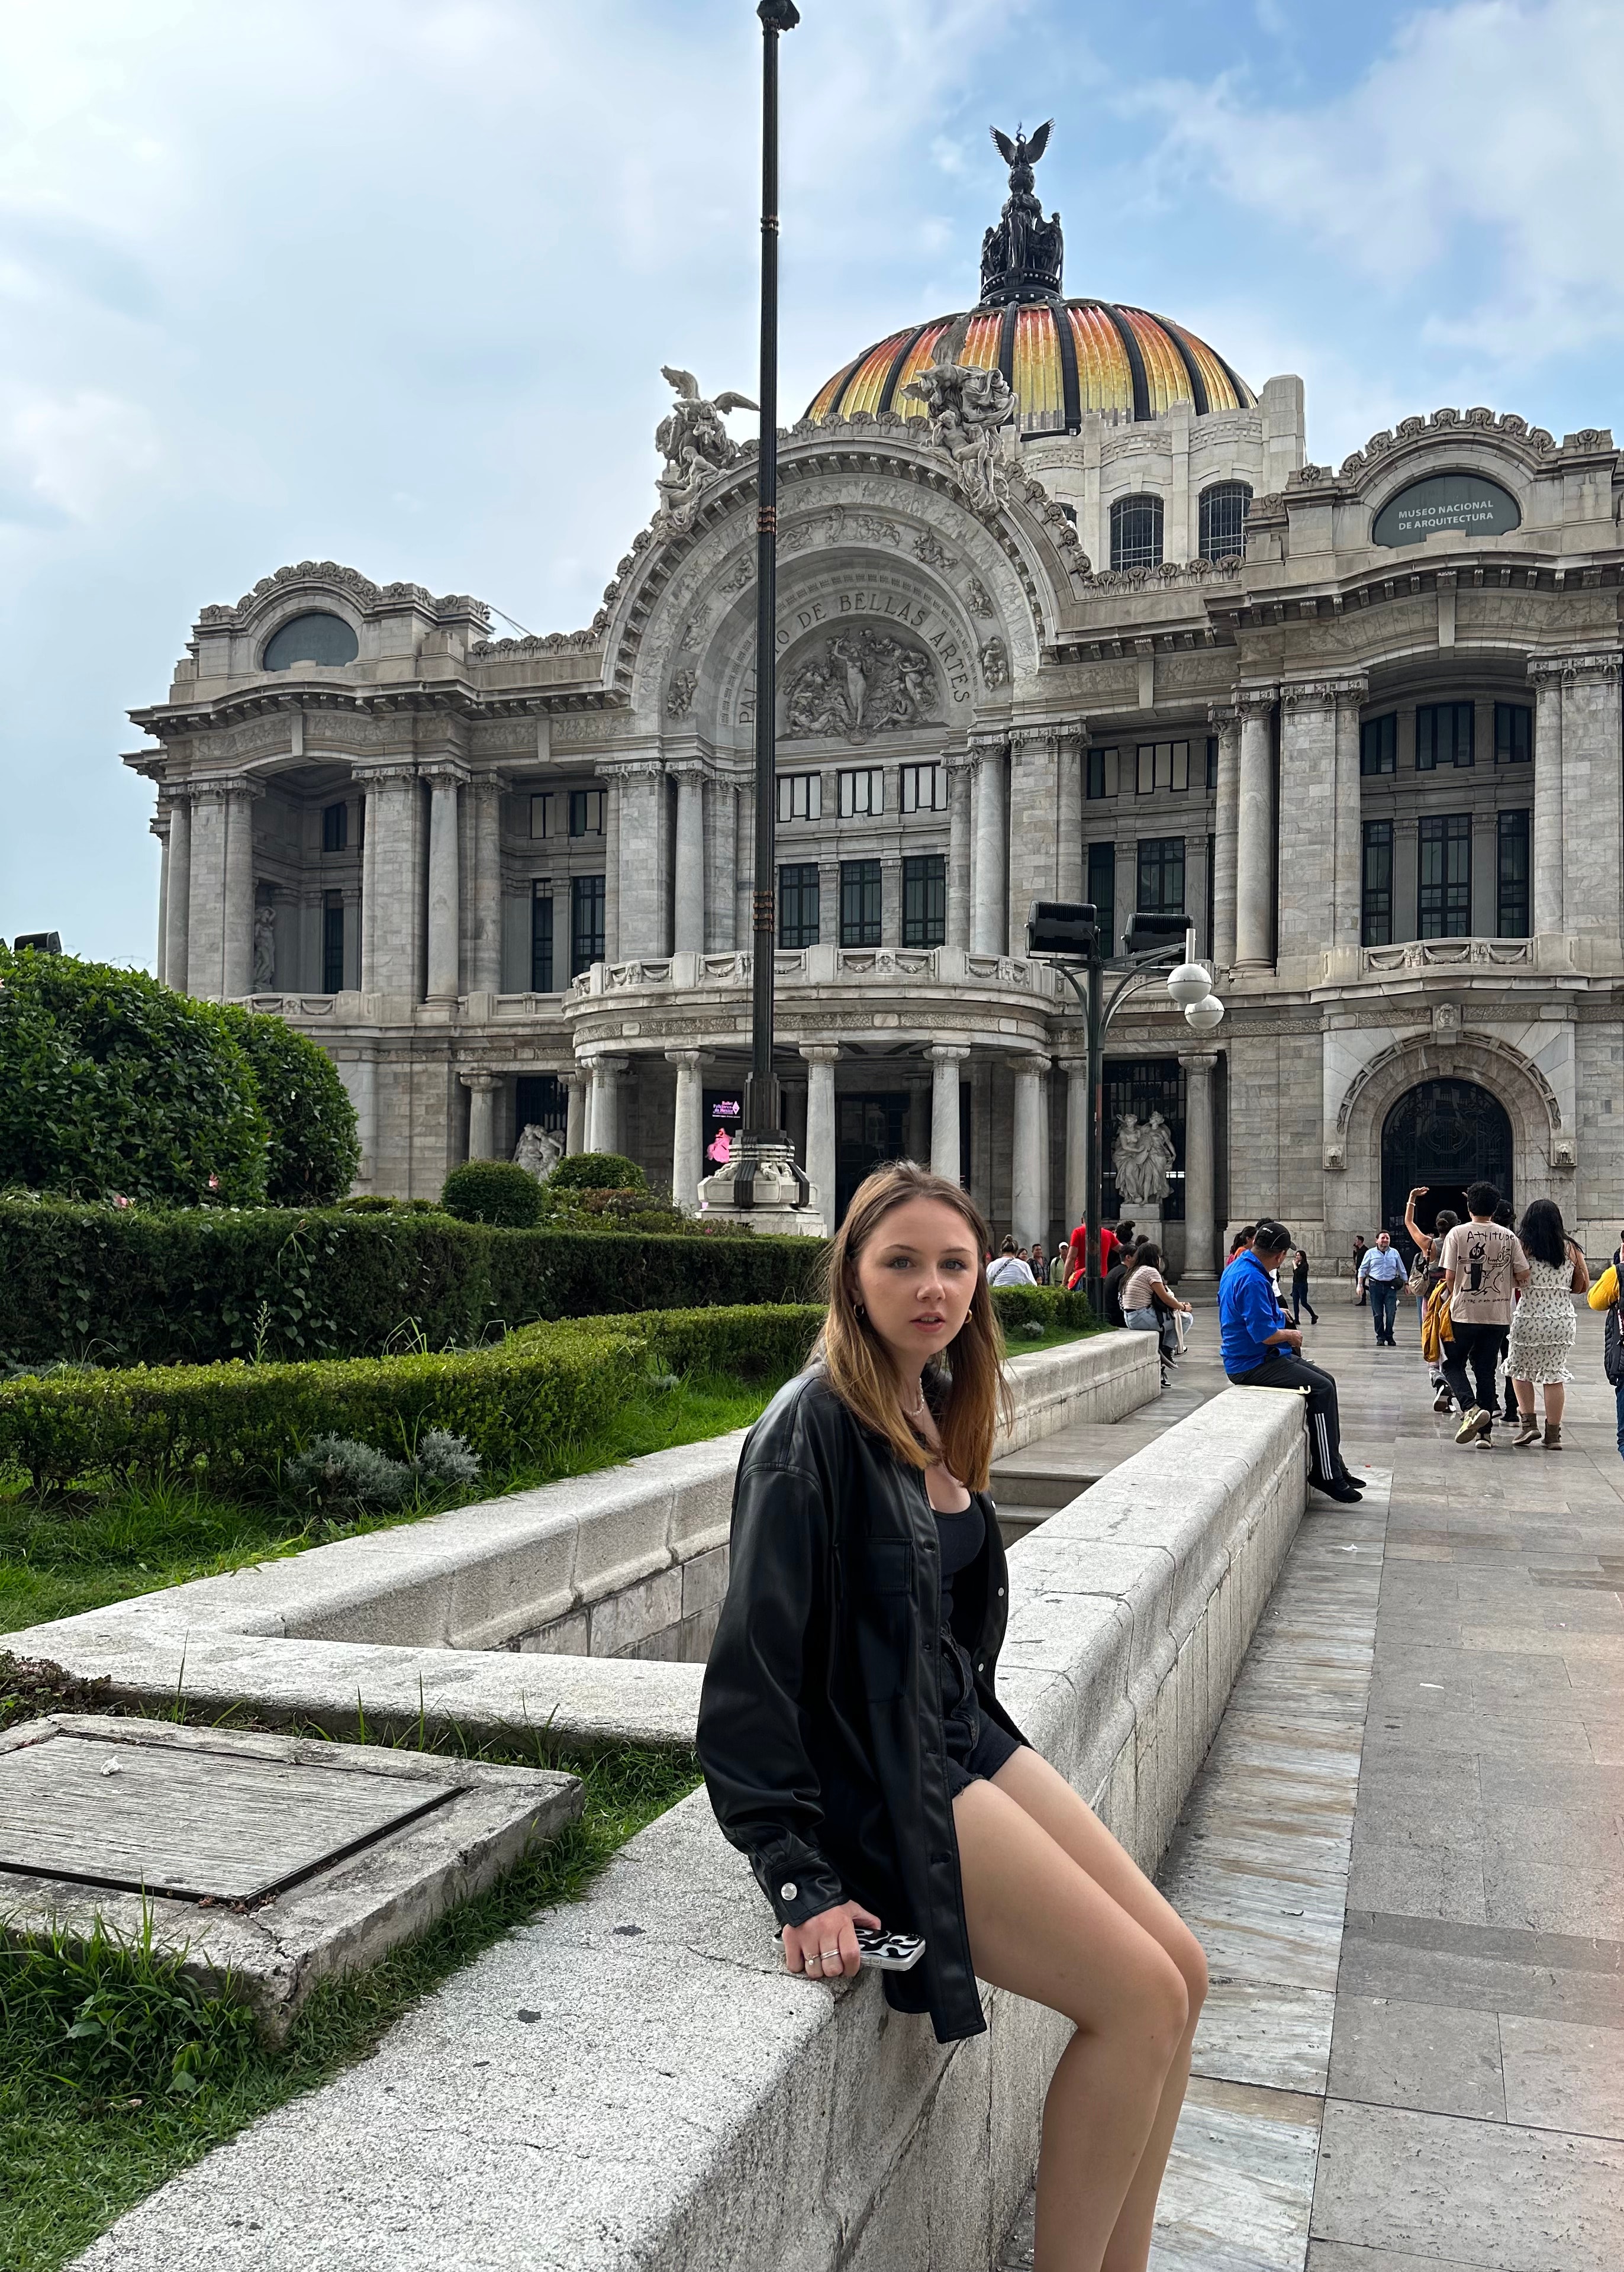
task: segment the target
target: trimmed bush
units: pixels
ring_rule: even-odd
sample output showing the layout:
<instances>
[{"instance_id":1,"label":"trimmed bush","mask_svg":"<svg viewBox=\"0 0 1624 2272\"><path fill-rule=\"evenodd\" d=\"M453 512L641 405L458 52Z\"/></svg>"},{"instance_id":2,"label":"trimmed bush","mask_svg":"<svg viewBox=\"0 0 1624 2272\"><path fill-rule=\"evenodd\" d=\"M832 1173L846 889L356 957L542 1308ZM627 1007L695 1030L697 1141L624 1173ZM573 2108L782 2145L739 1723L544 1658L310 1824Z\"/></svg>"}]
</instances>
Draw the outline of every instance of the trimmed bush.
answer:
<instances>
[{"instance_id":1,"label":"trimmed bush","mask_svg":"<svg viewBox=\"0 0 1624 2272\"><path fill-rule=\"evenodd\" d=\"M542 1214L542 1189L534 1177L516 1162L498 1161L470 1161L452 1170L444 1183L439 1204L444 1212L464 1221L511 1229L526 1229L534 1226Z\"/></svg>"},{"instance_id":2,"label":"trimmed bush","mask_svg":"<svg viewBox=\"0 0 1624 2272\"><path fill-rule=\"evenodd\" d=\"M83 1199L124 1199L169 1206L250 1205L266 1196L269 1132L249 1060L217 1009L174 992L143 973L29 951L19 956L0 946L0 1185Z\"/></svg>"},{"instance_id":3,"label":"trimmed bush","mask_svg":"<svg viewBox=\"0 0 1624 2272\"><path fill-rule=\"evenodd\" d=\"M357 1171L361 1156L355 1111L333 1060L319 1045L274 1014L251 1012L233 1004L213 1008L248 1060L258 1100L270 1130L265 1197L273 1207L327 1206L344 1199Z\"/></svg>"},{"instance_id":4,"label":"trimmed bush","mask_svg":"<svg viewBox=\"0 0 1624 2272\"><path fill-rule=\"evenodd\" d=\"M577 1190L648 1191L646 1173L625 1155L585 1152L560 1159L547 1179L548 1188L555 1191Z\"/></svg>"},{"instance_id":5,"label":"trimmed bush","mask_svg":"<svg viewBox=\"0 0 1624 2272\"><path fill-rule=\"evenodd\" d=\"M1081 1291L1034 1285L991 1288L994 1309L1007 1339L1026 1336L1027 1329L1035 1325L1044 1333L1062 1329L1083 1331L1094 1323L1088 1298Z\"/></svg>"}]
</instances>

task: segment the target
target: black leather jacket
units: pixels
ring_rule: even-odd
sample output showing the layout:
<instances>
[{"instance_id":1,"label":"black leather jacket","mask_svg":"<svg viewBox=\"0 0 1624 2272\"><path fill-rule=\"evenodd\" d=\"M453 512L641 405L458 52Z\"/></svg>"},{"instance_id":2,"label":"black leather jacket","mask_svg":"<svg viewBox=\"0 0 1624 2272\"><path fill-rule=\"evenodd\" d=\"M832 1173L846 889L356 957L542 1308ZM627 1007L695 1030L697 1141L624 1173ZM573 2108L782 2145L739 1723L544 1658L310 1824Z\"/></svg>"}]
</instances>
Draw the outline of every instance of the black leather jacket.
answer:
<instances>
[{"instance_id":1,"label":"black leather jacket","mask_svg":"<svg viewBox=\"0 0 1624 2272\"><path fill-rule=\"evenodd\" d=\"M723 1834L747 1856L780 1924L798 1924L845 1899L861 1902L889 1928L924 1935L926 1953L911 1972L885 1975L886 1997L896 2009L928 2013L943 2043L980 2033L984 2025L969 1947L945 1756L939 1665L940 1583L938 1533L922 1477L855 1419L814 1367L782 1389L747 1438L735 1484L730 1583L704 1683L696 1739L709 1795ZM981 1715L1021 1737L994 1694L994 1671L1007 1619L1007 1567L991 1501L984 1497L987 1535L981 1557L954 1579L953 1628L971 1655Z\"/></svg>"}]
</instances>

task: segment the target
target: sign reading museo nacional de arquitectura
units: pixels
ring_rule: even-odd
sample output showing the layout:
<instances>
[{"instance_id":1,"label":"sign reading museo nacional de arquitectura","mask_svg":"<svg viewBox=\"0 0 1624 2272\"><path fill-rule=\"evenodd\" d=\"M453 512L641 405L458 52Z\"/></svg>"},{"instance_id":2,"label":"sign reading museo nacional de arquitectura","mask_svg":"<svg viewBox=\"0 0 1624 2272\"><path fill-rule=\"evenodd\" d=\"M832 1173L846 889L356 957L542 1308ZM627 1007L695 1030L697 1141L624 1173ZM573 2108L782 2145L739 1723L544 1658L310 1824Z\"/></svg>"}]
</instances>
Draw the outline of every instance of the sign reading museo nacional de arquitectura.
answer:
<instances>
[{"instance_id":1,"label":"sign reading museo nacional de arquitectura","mask_svg":"<svg viewBox=\"0 0 1624 2272\"><path fill-rule=\"evenodd\" d=\"M654 517L623 549L598 611L581 631L496 639L483 604L308 561L201 615L166 701L136 714L163 848L160 969L171 985L276 1009L329 1047L357 1104L366 1191L432 1196L456 1160L514 1151L525 1125L633 1157L688 1207L727 1132L749 1053L752 893L771 887L778 933L778 1063L790 1130L831 1221L875 1161L903 1150L963 1179L1002 1233L1052 1246L1081 1209L1083 1043L1069 994L1023 952L1034 899L1091 899L1119 944L1135 909L1187 914L1228 1013L1201 1036L1153 989L1112 1025L1104 1102L1112 1153L1159 1113L1174 1150L1156 1207L1171 1267L1210 1271L1230 1222L1278 1214L1323 1268L1401 1215L1411 1184L1441 1204L1490 1172L1516 1205L1550 1194L1595 1253L1609 1247L1624 1201L1613 1074L1624 1044L1620 684L1624 463L1602 427L1564 437L1486 407L1406 418L1333 466L1308 463L1302 384L1282 375L1255 392L1216 348L1172 318L1063 290L1061 228L1036 195L1030 144L984 246L975 304L875 341L830 340L830 377L781 443L778 788L775 874L752 877L754 451L727 430L741 399L673 366L650 383Z\"/></svg>"}]
</instances>

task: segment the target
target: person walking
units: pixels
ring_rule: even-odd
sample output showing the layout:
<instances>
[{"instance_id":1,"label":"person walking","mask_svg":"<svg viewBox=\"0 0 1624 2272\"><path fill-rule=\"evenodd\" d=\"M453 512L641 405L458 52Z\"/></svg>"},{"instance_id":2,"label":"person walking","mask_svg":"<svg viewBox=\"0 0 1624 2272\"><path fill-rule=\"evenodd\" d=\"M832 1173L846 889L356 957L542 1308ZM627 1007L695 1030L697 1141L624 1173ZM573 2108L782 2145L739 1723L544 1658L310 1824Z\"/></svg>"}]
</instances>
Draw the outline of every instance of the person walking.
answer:
<instances>
[{"instance_id":1,"label":"person walking","mask_svg":"<svg viewBox=\"0 0 1624 2272\"><path fill-rule=\"evenodd\" d=\"M1292 1325L1299 1327L1301 1309L1306 1308L1312 1323L1317 1327L1319 1320L1309 1297L1310 1275L1309 1261L1306 1251L1299 1247L1295 1251L1291 1277Z\"/></svg>"},{"instance_id":2,"label":"person walking","mask_svg":"<svg viewBox=\"0 0 1624 2272\"><path fill-rule=\"evenodd\" d=\"M1036 1282L1030 1267L1013 1235L1003 1238L999 1256L986 1266L987 1282L992 1286L1031 1285Z\"/></svg>"},{"instance_id":3,"label":"person walking","mask_svg":"<svg viewBox=\"0 0 1624 2272\"><path fill-rule=\"evenodd\" d=\"M1606 1379L1615 1390L1616 1447L1624 1459L1624 1318L1620 1306L1624 1298L1624 1232L1620 1232L1620 1244L1605 1272L1588 1289L1588 1304L1592 1310L1605 1312L1604 1367Z\"/></svg>"},{"instance_id":4,"label":"person walking","mask_svg":"<svg viewBox=\"0 0 1624 2272\"><path fill-rule=\"evenodd\" d=\"M1426 1196L1430 1187L1414 1187L1407 1197L1403 1225L1416 1244L1426 1267L1417 1300L1418 1326L1425 1321L1426 1304L1441 1277L1439 1259L1444 1239L1460 1218L1451 1210L1441 1209L1436 1215L1432 1234L1422 1230L1414 1218L1415 1201ZM1446 1414L1453 1409L1454 1399L1441 1362L1433 1364L1423 1354L1423 1363L1428 1365L1429 1383L1433 1392L1433 1410Z\"/></svg>"},{"instance_id":5,"label":"person walking","mask_svg":"<svg viewBox=\"0 0 1624 2272\"><path fill-rule=\"evenodd\" d=\"M1456 1438L1457 1445L1490 1448L1497 1404L1495 1373L1501 1340L1510 1330L1515 1294L1529 1278L1529 1264L1515 1232L1494 1222L1501 1194L1492 1184L1478 1180L1467 1190L1469 1221L1449 1229L1439 1257L1443 1282L1449 1289L1452 1335L1444 1365L1447 1380L1463 1413Z\"/></svg>"},{"instance_id":6,"label":"person walking","mask_svg":"<svg viewBox=\"0 0 1624 2272\"><path fill-rule=\"evenodd\" d=\"M1187 1926L1061 1775L1026 1742L996 1693L1010 1581L987 1483L1000 1407L1002 1341L981 1269L985 1226L958 1184L902 1162L877 1170L858 1189L830 1249L828 1312L812 1363L778 1393L745 1441L736 1475L729 1583L703 1680L695 1742L720 1830L747 1859L779 1927L790 1999L857 1976L860 1928L922 1937L919 1962L880 1976L891 2011L928 2015L939 2042L954 2043L986 2031L979 1980L1052 2011L1074 2029L1048 2081L1037 2180L1038 2272L1146 2265L1208 1977L1201 1948ZM1038 2035L1012 2054L1019 2087L1040 2091L1050 2064ZM891 2046L859 2086L867 2119L886 2122ZM802 2119L825 2125L830 2151L842 2150L837 2115L808 2101ZM962 2171L940 2160L927 2182L944 2195Z\"/></svg>"},{"instance_id":7,"label":"person walking","mask_svg":"<svg viewBox=\"0 0 1624 2272\"><path fill-rule=\"evenodd\" d=\"M1361 1273L1363 1259L1367 1248L1367 1243L1362 1234L1356 1234L1352 1243L1352 1256L1355 1289L1353 1298L1356 1304L1362 1305L1366 1303L1366 1286Z\"/></svg>"},{"instance_id":8,"label":"person walking","mask_svg":"<svg viewBox=\"0 0 1624 2272\"><path fill-rule=\"evenodd\" d=\"M1273 1274L1292 1244L1288 1229L1268 1218L1256 1225L1252 1244L1233 1259L1218 1285L1221 1349L1226 1376L1236 1386L1306 1389L1311 1486L1340 1503L1353 1503L1362 1498L1362 1487L1348 1472L1341 1453L1336 1384L1329 1371L1300 1357L1302 1333L1287 1321L1274 1288Z\"/></svg>"},{"instance_id":9,"label":"person walking","mask_svg":"<svg viewBox=\"0 0 1624 2272\"><path fill-rule=\"evenodd\" d=\"M1572 1296L1589 1290L1589 1270L1579 1247L1566 1232L1559 1207L1550 1200L1537 1200L1526 1207L1517 1236L1529 1266L1529 1274L1510 1325L1507 1364L1515 1388L1520 1424L1514 1449L1542 1441L1535 1402L1536 1388L1543 1392L1545 1421L1543 1445L1547 1451L1560 1450L1566 1383L1572 1378L1566 1364L1575 1344L1576 1329Z\"/></svg>"},{"instance_id":10,"label":"person walking","mask_svg":"<svg viewBox=\"0 0 1624 2272\"><path fill-rule=\"evenodd\" d=\"M1403 1257L1393 1245L1389 1233L1385 1229L1379 1232L1374 1246L1367 1247L1358 1266L1360 1283L1368 1289L1369 1304L1377 1347L1396 1348L1394 1329L1399 1289L1409 1276Z\"/></svg>"}]
</instances>

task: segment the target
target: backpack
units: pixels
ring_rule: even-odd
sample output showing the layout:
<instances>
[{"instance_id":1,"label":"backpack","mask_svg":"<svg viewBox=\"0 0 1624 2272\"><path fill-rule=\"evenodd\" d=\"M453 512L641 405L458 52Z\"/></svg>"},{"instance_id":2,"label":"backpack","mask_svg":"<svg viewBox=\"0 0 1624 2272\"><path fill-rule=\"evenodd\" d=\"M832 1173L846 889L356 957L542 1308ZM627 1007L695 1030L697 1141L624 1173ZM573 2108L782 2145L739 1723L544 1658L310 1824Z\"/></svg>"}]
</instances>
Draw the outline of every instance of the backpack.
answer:
<instances>
[{"instance_id":1,"label":"backpack","mask_svg":"<svg viewBox=\"0 0 1624 2272\"><path fill-rule=\"evenodd\" d=\"M1453 1341L1449 1289L1440 1281L1427 1298L1424 1308L1421 1328L1421 1344L1423 1357L1431 1365L1441 1361L1443 1343Z\"/></svg>"},{"instance_id":2,"label":"backpack","mask_svg":"<svg viewBox=\"0 0 1624 2272\"><path fill-rule=\"evenodd\" d=\"M1620 1302L1624 1300L1624 1249L1614 1259L1614 1267L1617 1273L1615 1299L1605 1313L1604 1365L1606 1379L1616 1387L1624 1385L1624 1334L1620 1321Z\"/></svg>"}]
</instances>

